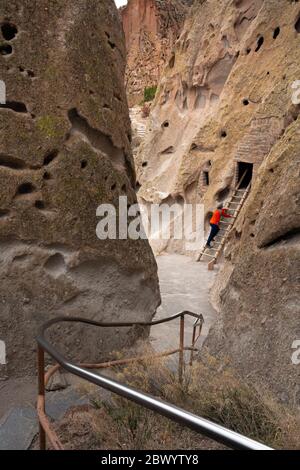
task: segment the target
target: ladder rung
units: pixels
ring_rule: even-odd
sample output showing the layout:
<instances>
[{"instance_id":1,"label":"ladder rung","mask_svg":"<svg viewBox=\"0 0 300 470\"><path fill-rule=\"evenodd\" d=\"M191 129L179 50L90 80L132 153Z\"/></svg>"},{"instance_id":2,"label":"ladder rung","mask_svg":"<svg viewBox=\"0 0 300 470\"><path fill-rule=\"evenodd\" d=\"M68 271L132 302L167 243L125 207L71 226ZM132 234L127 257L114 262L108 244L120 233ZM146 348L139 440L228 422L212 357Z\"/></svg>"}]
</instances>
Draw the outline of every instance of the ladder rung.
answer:
<instances>
[{"instance_id":1,"label":"ladder rung","mask_svg":"<svg viewBox=\"0 0 300 470\"><path fill-rule=\"evenodd\" d=\"M213 258L215 258L215 255L210 255L206 253L205 253L201 256L207 256Z\"/></svg>"}]
</instances>

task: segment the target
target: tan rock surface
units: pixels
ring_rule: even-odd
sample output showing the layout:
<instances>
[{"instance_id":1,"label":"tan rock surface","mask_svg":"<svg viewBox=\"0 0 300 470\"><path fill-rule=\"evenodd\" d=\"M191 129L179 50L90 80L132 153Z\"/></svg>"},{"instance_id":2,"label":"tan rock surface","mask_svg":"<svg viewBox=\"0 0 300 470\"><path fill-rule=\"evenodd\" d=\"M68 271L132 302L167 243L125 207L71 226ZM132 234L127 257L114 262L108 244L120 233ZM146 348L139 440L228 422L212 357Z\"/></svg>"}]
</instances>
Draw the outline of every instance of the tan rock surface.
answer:
<instances>
[{"instance_id":1,"label":"tan rock surface","mask_svg":"<svg viewBox=\"0 0 300 470\"><path fill-rule=\"evenodd\" d=\"M125 91L123 85L125 62L125 46L117 11L112 0L100 1L69 0L51 2L40 0L38 9L32 1L5 1L1 3L0 77L6 82L7 102L0 110L0 339L5 341L7 349L8 373L26 373L29 369L36 371L35 338L39 324L56 315L79 315L100 320L150 320L159 302L159 295L156 264L147 240L100 241L96 236L97 217L96 210L101 203L112 203L117 206L119 195L127 195L129 204L135 203L135 174L130 146L130 125ZM103 352L118 347L128 340L128 334L113 331L100 332L94 329L84 336L75 328L63 328L54 335L57 342L63 343L67 352L72 351L73 356L92 360L103 356Z\"/></svg>"},{"instance_id":2,"label":"tan rock surface","mask_svg":"<svg viewBox=\"0 0 300 470\"><path fill-rule=\"evenodd\" d=\"M300 403L300 367L292 362L292 354L296 352L293 343L300 339L300 155L300 139L299 124L298 120L291 125L282 138L274 147L259 170L256 182L251 192L244 215L237 228L240 233L240 240L233 237L226 251L225 263L219 275L220 280L229 268L231 274L224 287L220 291L220 315L217 323L211 332L207 344L212 352L222 357L230 358L230 362L245 376L256 384L267 383L280 399L298 407Z\"/></svg>"},{"instance_id":3,"label":"tan rock surface","mask_svg":"<svg viewBox=\"0 0 300 470\"><path fill-rule=\"evenodd\" d=\"M142 202L204 202L207 223L217 203L226 201L238 179L239 162L253 165L253 183L249 198L238 219L225 253L226 261L215 288L214 300L220 309L220 319L207 344L213 352L230 359L231 363L248 379L269 385L279 398L299 406L299 366L292 364L292 343L300 339L299 284L300 263L299 216L299 105L292 102L292 84L300 78L300 6L298 2L281 0L241 0L207 1L195 2L161 82L150 116L145 138L137 155L137 176L141 185L139 196ZM185 252L184 246L172 241L163 246L163 250ZM207 186L205 172L210 179Z\"/></svg>"},{"instance_id":4,"label":"tan rock surface","mask_svg":"<svg viewBox=\"0 0 300 470\"><path fill-rule=\"evenodd\" d=\"M130 105L135 105L142 101L144 94L144 88L157 85L160 76L170 52L173 47L176 40L180 33L190 2L178 0L129 0L126 6L120 9L126 41L127 54L126 87Z\"/></svg>"},{"instance_id":5,"label":"tan rock surface","mask_svg":"<svg viewBox=\"0 0 300 470\"><path fill-rule=\"evenodd\" d=\"M299 14L299 6L295 2L251 0L225 0L223 1L202 1L194 4L162 79L150 116L145 138L136 158L137 177L141 185L139 195L146 203L152 201L169 203L203 202L205 206L206 223L217 202L226 200L238 177L238 161L252 163L254 178L261 163L292 121L298 117L299 107L292 104L291 97L293 92L291 85L299 77L299 34L295 27ZM185 252L185 248L172 242L165 246L166 250ZM209 186L205 181L204 173L209 174Z\"/></svg>"}]
</instances>

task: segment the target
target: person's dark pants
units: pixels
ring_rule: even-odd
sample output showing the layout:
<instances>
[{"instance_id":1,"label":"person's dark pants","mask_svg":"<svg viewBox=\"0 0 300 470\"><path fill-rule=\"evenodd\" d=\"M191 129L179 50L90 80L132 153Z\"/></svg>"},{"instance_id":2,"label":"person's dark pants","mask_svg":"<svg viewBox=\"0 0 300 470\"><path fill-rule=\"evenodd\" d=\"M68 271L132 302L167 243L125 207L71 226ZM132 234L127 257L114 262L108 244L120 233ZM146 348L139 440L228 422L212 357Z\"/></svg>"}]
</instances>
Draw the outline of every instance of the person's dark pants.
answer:
<instances>
[{"instance_id":1,"label":"person's dark pants","mask_svg":"<svg viewBox=\"0 0 300 470\"><path fill-rule=\"evenodd\" d=\"M207 245L211 245L210 244L214 239L218 233L220 229L218 225L214 224L210 224L211 228L211 231L209 237L207 241Z\"/></svg>"}]
</instances>

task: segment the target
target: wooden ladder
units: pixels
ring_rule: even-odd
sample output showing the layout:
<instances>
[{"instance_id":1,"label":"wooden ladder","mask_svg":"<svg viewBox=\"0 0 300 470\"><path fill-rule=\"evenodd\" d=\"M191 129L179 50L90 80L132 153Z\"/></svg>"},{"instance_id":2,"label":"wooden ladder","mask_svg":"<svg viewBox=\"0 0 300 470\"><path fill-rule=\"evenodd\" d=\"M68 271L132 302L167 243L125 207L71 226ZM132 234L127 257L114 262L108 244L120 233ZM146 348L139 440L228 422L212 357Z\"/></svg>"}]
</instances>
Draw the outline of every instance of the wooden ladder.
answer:
<instances>
[{"instance_id":1,"label":"wooden ladder","mask_svg":"<svg viewBox=\"0 0 300 470\"><path fill-rule=\"evenodd\" d=\"M206 258L210 258L210 261L208 263L208 269L213 270L216 263L223 250L230 233L247 197L250 191L251 183L245 188L241 188L241 185L245 177L247 172L245 172L238 183L232 194L228 203L226 204L228 208L228 213L233 217L220 222L220 230L217 235L214 241L214 245L212 248L204 247L200 254L197 254L196 261L200 261Z\"/></svg>"}]
</instances>

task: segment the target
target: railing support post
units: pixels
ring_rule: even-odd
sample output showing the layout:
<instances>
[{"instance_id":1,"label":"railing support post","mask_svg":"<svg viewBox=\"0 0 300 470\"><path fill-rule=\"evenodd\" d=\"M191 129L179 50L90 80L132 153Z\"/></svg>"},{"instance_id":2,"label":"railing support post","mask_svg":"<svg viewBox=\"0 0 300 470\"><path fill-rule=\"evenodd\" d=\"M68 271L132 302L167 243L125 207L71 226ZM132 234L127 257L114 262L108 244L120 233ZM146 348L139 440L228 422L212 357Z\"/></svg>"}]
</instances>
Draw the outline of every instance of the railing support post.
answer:
<instances>
[{"instance_id":1,"label":"railing support post","mask_svg":"<svg viewBox=\"0 0 300 470\"><path fill-rule=\"evenodd\" d=\"M197 327L195 324L193 327L192 342L191 346L193 349L195 345L196 331ZM192 348L190 355L190 361L189 365L192 366L193 362L194 351Z\"/></svg>"},{"instance_id":2,"label":"railing support post","mask_svg":"<svg viewBox=\"0 0 300 470\"><path fill-rule=\"evenodd\" d=\"M38 393L43 399L43 410L45 413L45 376L44 378L45 370L44 351L43 349L39 344L38 347ZM39 440L40 450L46 450L46 435L44 430L39 420Z\"/></svg>"},{"instance_id":3,"label":"railing support post","mask_svg":"<svg viewBox=\"0 0 300 470\"><path fill-rule=\"evenodd\" d=\"M180 319L180 342L179 346L180 350L179 355L179 380L181 384L183 380L184 358L184 332L185 326L184 321L185 323L185 318L184 314L181 314Z\"/></svg>"}]
</instances>

